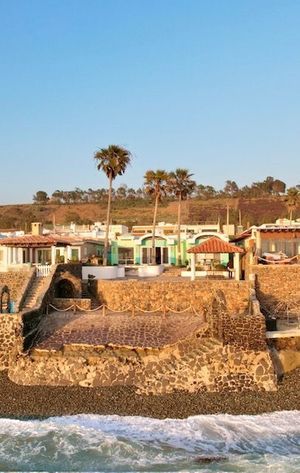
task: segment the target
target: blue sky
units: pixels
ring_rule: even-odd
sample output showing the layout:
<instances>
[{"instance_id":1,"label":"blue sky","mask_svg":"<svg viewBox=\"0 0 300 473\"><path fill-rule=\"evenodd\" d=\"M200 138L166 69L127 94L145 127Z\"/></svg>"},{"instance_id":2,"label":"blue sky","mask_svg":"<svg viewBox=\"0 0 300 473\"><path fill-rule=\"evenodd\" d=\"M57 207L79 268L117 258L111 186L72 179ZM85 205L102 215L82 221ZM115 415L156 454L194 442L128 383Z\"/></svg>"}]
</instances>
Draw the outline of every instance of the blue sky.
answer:
<instances>
[{"instance_id":1,"label":"blue sky","mask_svg":"<svg viewBox=\"0 0 300 473\"><path fill-rule=\"evenodd\" d=\"M234 179L242 186L270 175L282 179L289 185L299 184L300 171L300 2L296 0L87 0L0 0L0 154L1 158L0 203L30 202L34 193L41 188L51 194L55 189L94 188L106 186L106 178L97 172L92 157L95 150L113 143L125 146L133 153L133 163L127 173L115 182L137 187L142 185L146 169L188 167L194 174L197 182L222 188L226 179Z\"/></svg>"}]
</instances>

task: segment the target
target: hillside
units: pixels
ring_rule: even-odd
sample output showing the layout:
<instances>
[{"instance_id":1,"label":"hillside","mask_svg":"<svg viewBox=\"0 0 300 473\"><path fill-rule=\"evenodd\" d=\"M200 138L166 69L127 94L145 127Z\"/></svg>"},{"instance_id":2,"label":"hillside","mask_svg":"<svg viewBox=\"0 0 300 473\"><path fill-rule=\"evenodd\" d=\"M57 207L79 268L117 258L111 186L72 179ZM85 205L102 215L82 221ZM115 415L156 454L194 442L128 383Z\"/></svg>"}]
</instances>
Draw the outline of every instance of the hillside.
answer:
<instances>
[{"instance_id":1,"label":"hillside","mask_svg":"<svg viewBox=\"0 0 300 473\"><path fill-rule=\"evenodd\" d=\"M217 199L205 200L191 199L183 203L182 214L182 223L194 223L213 222L220 218L222 224L226 222L226 207L228 202L230 210L230 223L238 223L239 210L241 210L242 222L244 226L266 222L273 222L278 218L287 217L287 209L282 197L270 197L266 198L244 199ZM44 205L37 204L5 205L0 206L0 229L24 229L29 232L31 221L40 221L48 225L52 224L54 217L57 224L69 223L73 221L77 223L91 223L95 221L105 221L106 215L106 200L99 203L66 204L60 205L48 203ZM135 200L121 200L113 202L112 213L112 221L130 226L140 224L148 224L152 223L153 203L140 199ZM177 216L177 203L173 201L167 201L160 205L158 213L158 221L176 222ZM295 216L299 217L299 210Z\"/></svg>"}]
</instances>

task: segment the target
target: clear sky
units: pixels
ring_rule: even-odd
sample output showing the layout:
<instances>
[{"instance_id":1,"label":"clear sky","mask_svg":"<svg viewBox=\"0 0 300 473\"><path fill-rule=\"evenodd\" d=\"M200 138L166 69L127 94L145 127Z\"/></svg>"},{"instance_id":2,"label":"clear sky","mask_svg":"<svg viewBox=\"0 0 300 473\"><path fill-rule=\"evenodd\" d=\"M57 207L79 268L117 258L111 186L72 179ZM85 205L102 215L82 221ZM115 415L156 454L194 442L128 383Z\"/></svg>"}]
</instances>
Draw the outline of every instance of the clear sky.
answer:
<instances>
[{"instance_id":1,"label":"clear sky","mask_svg":"<svg viewBox=\"0 0 300 473\"><path fill-rule=\"evenodd\" d=\"M187 167L194 173L197 182L222 188L226 179L233 179L242 185L271 176L282 179L289 185L299 184L300 167L300 0L5 0L0 0L0 203L30 202L34 193L41 189L51 194L55 189L71 190L77 186L86 189L106 186L106 178L97 172L92 157L97 148L113 144L123 145L133 153L133 163L127 174L115 182L135 187L142 186L144 173L147 169Z\"/></svg>"}]
</instances>

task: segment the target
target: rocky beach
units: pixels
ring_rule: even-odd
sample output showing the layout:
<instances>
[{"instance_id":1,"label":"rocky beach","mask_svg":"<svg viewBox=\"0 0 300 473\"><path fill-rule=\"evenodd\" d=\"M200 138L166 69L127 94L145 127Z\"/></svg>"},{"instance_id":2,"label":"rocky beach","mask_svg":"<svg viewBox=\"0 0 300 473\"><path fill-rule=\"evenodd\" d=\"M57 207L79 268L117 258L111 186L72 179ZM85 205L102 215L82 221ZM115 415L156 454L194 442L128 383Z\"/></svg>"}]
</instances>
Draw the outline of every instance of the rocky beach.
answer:
<instances>
[{"instance_id":1,"label":"rocky beach","mask_svg":"<svg viewBox=\"0 0 300 473\"><path fill-rule=\"evenodd\" d=\"M0 377L0 417L40 417L73 415L83 413L87 414L141 416L161 419L168 418L182 418L203 414L215 414L254 415L285 410L300 410L300 368L286 375L280 384L277 392L233 392L213 393L201 392L192 394L180 392L165 395L151 396L137 395L133 388L126 387L84 388L75 386L65 387L30 386L21 386L10 381L4 371Z\"/></svg>"}]
</instances>

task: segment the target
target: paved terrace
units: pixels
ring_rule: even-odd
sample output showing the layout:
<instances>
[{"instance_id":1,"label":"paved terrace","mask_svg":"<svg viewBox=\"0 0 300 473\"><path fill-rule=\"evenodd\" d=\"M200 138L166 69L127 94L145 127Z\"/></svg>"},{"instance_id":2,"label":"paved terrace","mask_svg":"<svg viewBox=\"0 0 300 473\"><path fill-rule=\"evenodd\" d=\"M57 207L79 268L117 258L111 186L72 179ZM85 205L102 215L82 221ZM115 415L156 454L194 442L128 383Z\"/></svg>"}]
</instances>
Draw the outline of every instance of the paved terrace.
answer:
<instances>
[{"instance_id":1,"label":"paved terrace","mask_svg":"<svg viewBox=\"0 0 300 473\"><path fill-rule=\"evenodd\" d=\"M204 326L204 319L200 316L196 316L193 314L186 313L182 315L175 314L171 314L164 316L161 314L139 314L135 315L122 313L122 314L109 313L105 315L100 312L92 312L76 314L68 312L63 313L53 312L45 317L40 327L42 334L42 338L35 348L40 349L58 350L67 344L81 344L95 346L107 345L137 347L144 348L160 348L164 346L174 344L184 339Z\"/></svg>"}]
</instances>

